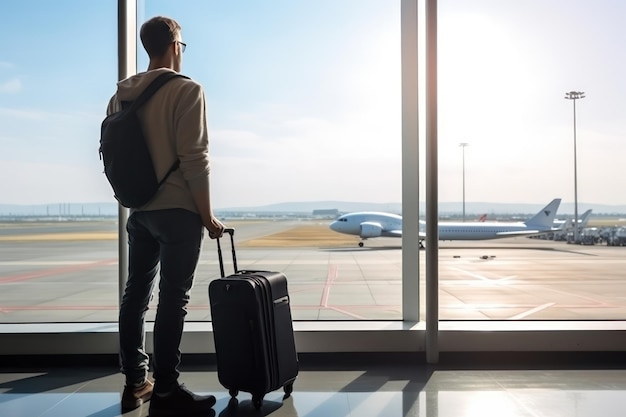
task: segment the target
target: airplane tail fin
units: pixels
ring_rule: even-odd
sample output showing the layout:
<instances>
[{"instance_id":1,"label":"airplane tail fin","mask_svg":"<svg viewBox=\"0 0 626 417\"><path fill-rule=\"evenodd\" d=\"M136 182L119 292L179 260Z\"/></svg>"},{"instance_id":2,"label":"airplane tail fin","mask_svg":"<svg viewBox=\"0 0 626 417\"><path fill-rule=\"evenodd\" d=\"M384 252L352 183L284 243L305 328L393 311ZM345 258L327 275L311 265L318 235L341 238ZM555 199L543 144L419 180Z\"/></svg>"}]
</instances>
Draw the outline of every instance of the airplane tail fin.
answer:
<instances>
[{"instance_id":1,"label":"airplane tail fin","mask_svg":"<svg viewBox=\"0 0 626 417\"><path fill-rule=\"evenodd\" d=\"M589 221L590 216L592 212L592 209L589 209L583 213L579 219L580 225L582 228L586 227Z\"/></svg>"},{"instance_id":2,"label":"airplane tail fin","mask_svg":"<svg viewBox=\"0 0 626 417\"><path fill-rule=\"evenodd\" d=\"M557 211L561 201L560 197L552 200L552 201L529 220L524 223L531 228L536 228L540 230L547 230L552 228L554 220L556 216Z\"/></svg>"},{"instance_id":3,"label":"airplane tail fin","mask_svg":"<svg viewBox=\"0 0 626 417\"><path fill-rule=\"evenodd\" d=\"M574 216L568 216L565 220L556 230L564 230L573 229L575 221ZM590 216L592 212L592 209L589 209L583 213L579 218L579 228L585 228L589 221Z\"/></svg>"}]
</instances>

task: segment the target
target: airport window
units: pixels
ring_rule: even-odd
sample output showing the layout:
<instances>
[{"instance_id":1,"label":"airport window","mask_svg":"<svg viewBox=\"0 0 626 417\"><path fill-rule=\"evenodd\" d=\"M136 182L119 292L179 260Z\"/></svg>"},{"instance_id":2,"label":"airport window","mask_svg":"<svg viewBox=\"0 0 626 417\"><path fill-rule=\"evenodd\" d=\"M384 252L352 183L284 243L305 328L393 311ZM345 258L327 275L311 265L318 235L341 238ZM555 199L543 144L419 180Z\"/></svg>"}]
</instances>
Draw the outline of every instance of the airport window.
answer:
<instances>
[{"instance_id":1,"label":"airport window","mask_svg":"<svg viewBox=\"0 0 626 417\"><path fill-rule=\"evenodd\" d=\"M618 172L625 129L623 100L625 61L615 59L623 48L625 29L619 17L625 8L614 1L583 2L573 7L571 2L557 0L546 2L439 0L438 70L439 197L441 214L452 215L458 221L464 213L468 235L510 233L504 238L470 241L454 240L441 242L439 252L440 320L620 320L626 316L626 287L623 283L624 253L598 230L604 230L606 237L617 234L625 219L624 176ZM555 197L562 200L548 226L557 230L530 238L500 226L480 227L479 218L486 213L486 222L527 222ZM580 226L577 242L572 234L576 207ZM592 215L583 224L582 215L591 208Z\"/></svg>"},{"instance_id":2,"label":"airport window","mask_svg":"<svg viewBox=\"0 0 626 417\"><path fill-rule=\"evenodd\" d=\"M441 240L439 255L440 319L450 320L620 320L626 313L626 288L623 283L626 210L619 190L624 189L619 147L624 133L622 94L624 62L616 58L624 35L622 6L605 0L570 8L568 1L544 3L441 0L439 4L439 93L440 207L454 201L453 215L460 217L462 196L467 197L467 223L487 212L488 221L525 221L555 196L563 198L554 221L565 228L533 238L519 237L477 241ZM273 204L292 201L347 201L400 202L400 2L355 0L298 2L275 0L271 7L237 7L226 1L202 2L141 1L139 22L156 14L167 14L182 21L184 41L191 46L184 56L184 70L205 87L211 145L213 198L220 218L237 229L240 268L282 270L289 276L295 320L401 320L402 276L401 239L368 238L359 249L360 238L333 233L328 227L337 214L312 214L314 210L357 211L347 207ZM117 1L107 0L87 5L76 0L31 1L2 5L8 32L21 41L0 55L0 98L1 212L0 309L3 323L48 322L115 322L117 314L117 206L108 188L97 153L98 128L117 79ZM193 321L208 320L207 283L218 276L214 243L206 239L188 316ZM574 213L573 114L577 122L578 212L594 209L588 224L575 238L571 227ZM585 21L585 26L558 31L551 25L558 21ZM573 89L585 90L586 98L566 101L563 95ZM58 52L70 39L72 51L59 63ZM148 62L138 42L138 69L144 70ZM455 228L456 233L479 233L483 228ZM400 213L395 202L376 210ZM62 18L64 24L45 29ZM475 201L494 202L479 207Z\"/></svg>"},{"instance_id":3,"label":"airport window","mask_svg":"<svg viewBox=\"0 0 626 417\"><path fill-rule=\"evenodd\" d=\"M0 9L3 19L3 28L8 37L0 55L0 200L0 323L99 321L114 321L117 315L117 210L102 171L98 155L99 126L117 79L117 0L106 0L86 3L78 0L2 2Z\"/></svg>"},{"instance_id":4,"label":"airport window","mask_svg":"<svg viewBox=\"0 0 626 417\"><path fill-rule=\"evenodd\" d=\"M138 24L157 13L175 17L182 23L184 40L190 47L184 58L184 71L205 86L211 142L212 192L218 216L236 228L239 268L282 270L289 278L295 320L401 320L400 254L391 257L371 249L372 255L357 252L359 238L337 235L327 227L340 207L326 207L324 201L362 200L357 193L366 184L378 190L389 190L382 201L400 201L400 91L399 2L345 0L302 3L275 1L271 8L255 4L243 9L228 2L185 2L139 1ZM33 1L3 6L3 15L10 16L10 32L23 41L0 58L0 153L12 158L1 165L4 172L3 195L10 196L2 206L0 279L2 323L51 322L116 322L118 305L118 210L98 158L99 127L117 79L117 1L111 0L88 6L74 0L49 3ZM214 243L206 238L187 318L192 321L209 320L207 283L219 275ZM79 53L67 54L62 63L41 68L41 59L56 63L50 56L69 40ZM320 201L303 207L262 208L289 201ZM148 60L138 40L138 72L146 69ZM66 24L45 30L61 14ZM322 208L334 213L330 218L312 214ZM387 172L384 178L368 166ZM147 319L155 317L151 307Z\"/></svg>"}]
</instances>

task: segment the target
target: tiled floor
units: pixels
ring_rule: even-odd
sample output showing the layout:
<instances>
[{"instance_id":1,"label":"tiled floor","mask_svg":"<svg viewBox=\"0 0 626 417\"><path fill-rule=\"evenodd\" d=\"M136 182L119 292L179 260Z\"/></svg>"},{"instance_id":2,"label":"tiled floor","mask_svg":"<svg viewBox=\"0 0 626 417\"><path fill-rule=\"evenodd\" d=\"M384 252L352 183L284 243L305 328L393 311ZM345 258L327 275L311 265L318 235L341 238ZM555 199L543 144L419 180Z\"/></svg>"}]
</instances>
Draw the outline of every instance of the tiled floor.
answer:
<instances>
[{"instance_id":1,"label":"tiled floor","mask_svg":"<svg viewBox=\"0 0 626 417\"><path fill-rule=\"evenodd\" d=\"M229 407L229 393L219 385L213 365L196 364L184 366L181 381L196 392L216 394L215 416L332 417L399 417L412 416L445 417L623 417L626 412L626 366L620 361L600 365L577 361L556 365L545 357L540 364L526 361L522 364L510 361L506 364L465 359L427 367L421 359L367 357L355 358L351 355L327 355L301 359L301 370L290 398L283 400L281 391L268 394L261 410L254 410L249 395L239 394L239 404ZM3 358L0 376L0 417L38 416L55 417L111 417L120 415L119 406L122 377L112 364L87 365L83 359L75 366L65 362L62 366L39 366L7 365L7 358ZM143 407L125 416L147 416L147 406Z\"/></svg>"}]
</instances>

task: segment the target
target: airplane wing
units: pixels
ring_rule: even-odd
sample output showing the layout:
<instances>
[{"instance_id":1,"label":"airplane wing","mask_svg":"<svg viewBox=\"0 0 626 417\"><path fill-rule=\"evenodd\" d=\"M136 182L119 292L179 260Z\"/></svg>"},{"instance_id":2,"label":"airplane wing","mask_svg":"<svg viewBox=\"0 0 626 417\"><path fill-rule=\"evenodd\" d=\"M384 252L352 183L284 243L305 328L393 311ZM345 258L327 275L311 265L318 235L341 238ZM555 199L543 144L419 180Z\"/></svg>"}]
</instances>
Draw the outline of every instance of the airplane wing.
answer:
<instances>
[{"instance_id":1,"label":"airplane wing","mask_svg":"<svg viewBox=\"0 0 626 417\"><path fill-rule=\"evenodd\" d=\"M402 235L402 230L388 230L390 231L385 231L384 233L390 236L395 237L401 237Z\"/></svg>"}]
</instances>

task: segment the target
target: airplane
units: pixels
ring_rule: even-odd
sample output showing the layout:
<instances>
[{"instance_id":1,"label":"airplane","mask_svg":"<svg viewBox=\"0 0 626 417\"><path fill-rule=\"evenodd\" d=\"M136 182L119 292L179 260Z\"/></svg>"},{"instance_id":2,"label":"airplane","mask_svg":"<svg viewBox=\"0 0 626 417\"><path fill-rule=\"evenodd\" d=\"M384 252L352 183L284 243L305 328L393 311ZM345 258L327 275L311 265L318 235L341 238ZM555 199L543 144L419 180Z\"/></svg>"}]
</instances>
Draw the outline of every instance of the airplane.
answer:
<instances>
[{"instance_id":1,"label":"airplane","mask_svg":"<svg viewBox=\"0 0 626 417\"><path fill-rule=\"evenodd\" d=\"M574 216L570 216L563 220L555 219L554 222L554 227L559 227L563 224L565 229L569 228L573 228L574 220ZM588 209L581 215L580 215L578 220L579 228L584 228L587 226L590 216L592 212L592 209Z\"/></svg>"},{"instance_id":2,"label":"airplane","mask_svg":"<svg viewBox=\"0 0 626 417\"><path fill-rule=\"evenodd\" d=\"M560 220L556 219L554 222L555 229L553 239L561 241L567 240L567 236L574 228L575 220L573 216L569 216L564 220ZM578 228L580 231L586 228L592 213L592 209L588 209L579 217L578 222Z\"/></svg>"},{"instance_id":3,"label":"airplane","mask_svg":"<svg viewBox=\"0 0 626 417\"><path fill-rule=\"evenodd\" d=\"M483 240L519 236L526 236L549 232L555 230L553 224L561 199L557 197L526 222L439 222L438 228L439 240ZM379 237L402 237L402 217L396 214L380 212L355 212L342 215L330 224L330 229L336 232L352 235L360 236L359 247L363 247L365 239ZM419 230L419 243L422 248L425 237L425 222L420 219Z\"/></svg>"}]
</instances>

